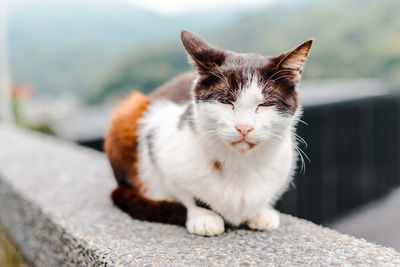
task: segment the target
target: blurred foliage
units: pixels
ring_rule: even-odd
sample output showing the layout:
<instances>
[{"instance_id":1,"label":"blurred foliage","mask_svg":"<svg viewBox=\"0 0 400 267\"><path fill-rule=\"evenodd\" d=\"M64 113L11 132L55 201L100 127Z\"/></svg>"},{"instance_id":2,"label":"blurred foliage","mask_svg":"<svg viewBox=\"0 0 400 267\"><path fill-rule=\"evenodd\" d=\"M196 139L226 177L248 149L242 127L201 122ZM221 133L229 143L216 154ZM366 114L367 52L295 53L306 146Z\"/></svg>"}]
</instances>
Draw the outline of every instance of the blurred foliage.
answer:
<instances>
[{"instance_id":1,"label":"blurred foliage","mask_svg":"<svg viewBox=\"0 0 400 267\"><path fill-rule=\"evenodd\" d=\"M400 11L400 1L392 0L383 1L375 0L350 0L328 1L318 1L284 2L244 16L230 26L215 31L204 36L208 41L222 48L239 52L256 52L266 55L275 55L288 50L311 37L315 37L315 42L308 60L313 63L307 65L304 74L304 78L347 78L370 77L379 78L399 83L400 79ZM133 87L147 93L167 80L189 68L183 46L176 41L169 43L159 43L151 47L144 47L127 52L109 69L105 71L106 75L99 79L98 90L94 92L88 100L92 103L102 102L109 97L125 93Z\"/></svg>"},{"instance_id":2,"label":"blurred foliage","mask_svg":"<svg viewBox=\"0 0 400 267\"><path fill-rule=\"evenodd\" d=\"M24 124L20 126L22 126L29 129L40 132L45 134L52 135L53 135L54 137L55 133L53 129L50 124L51 123L43 122L39 124L35 124L25 123Z\"/></svg>"},{"instance_id":3,"label":"blurred foliage","mask_svg":"<svg viewBox=\"0 0 400 267\"><path fill-rule=\"evenodd\" d=\"M28 266L23 257L20 251L15 247L1 227L0 228L0 266L5 267L26 267Z\"/></svg>"},{"instance_id":4,"label":"blurred foliage","mask_svg":"<svg viewBox=\"0 0 400 267\"><path fill-rule=\"evenodd\" d=\"M55 135L55 133L50 124L50 122L45 122L35 123L29 122L22 117L24 116L21 116L20 108L23 103L17 98L13 98L12 101L13 118L16 125L33 130L46 134L51 135Z\"/></svg>"}]
</instances>

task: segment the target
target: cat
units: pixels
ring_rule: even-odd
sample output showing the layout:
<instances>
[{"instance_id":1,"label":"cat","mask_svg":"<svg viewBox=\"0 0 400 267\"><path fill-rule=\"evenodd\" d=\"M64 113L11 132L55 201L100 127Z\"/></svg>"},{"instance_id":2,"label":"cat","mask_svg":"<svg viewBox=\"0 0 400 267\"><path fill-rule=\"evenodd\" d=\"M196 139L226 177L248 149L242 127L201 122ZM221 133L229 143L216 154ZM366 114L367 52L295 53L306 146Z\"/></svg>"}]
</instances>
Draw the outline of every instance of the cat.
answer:
<instances>
[{"instance_id":1,"label":"cat","mask_svg":"<svg viewBox=\"0 0 400 267\"><path fill-rule=\"evenodd\" d=\"M243 54L216 48L195 34L187 31L182 31L181 38L189 59L197 71L185 73L161 86L148 96L135 92L122 103L114 112L105 142L105 148L118 183L118 188L113 191L112 198L115 204L135 218L150 221L186 225L188 232L199 235L212 236L224 233L225 223L235 226L246 224L250 229L273 230L279 226L279 214L272 206L290 185L296 168L297 155L296 150L295 127L302 113L296 89L313 40L308 40L292 50L277 56L269 57L249 53Z\"/></svg>"}]
</instances>

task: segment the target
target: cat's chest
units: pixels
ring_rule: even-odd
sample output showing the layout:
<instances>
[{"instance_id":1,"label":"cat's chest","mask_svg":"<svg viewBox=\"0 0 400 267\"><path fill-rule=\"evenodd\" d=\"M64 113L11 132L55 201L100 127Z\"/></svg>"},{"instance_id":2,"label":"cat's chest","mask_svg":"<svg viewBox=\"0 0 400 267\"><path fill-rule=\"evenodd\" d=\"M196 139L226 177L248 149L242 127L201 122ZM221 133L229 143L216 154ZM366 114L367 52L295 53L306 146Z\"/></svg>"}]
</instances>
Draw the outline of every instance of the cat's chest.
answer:
<instances>
[{"instance_id":1,"label":"cat's chest","mask_svg":"<svg viewBox=\"0 0 400 267\"><path fill-rule=\"evenodd\" d=\"M287 184L290 171L290 155L282 156L282 158L286 158L286 161L282 161L279 156L273 160L264 160L261 158L250 160L246 162L232 161L227 161L223 159L213 160L203 160L198 166L198 170L202 169L207 171L201 172L197 171L197 175L190 175L191 179L184 178L188 183L185 187L190 189L193 195L207 204L231 222L234 223L246 218L262 206L269 205L281 188Z\"/></svg>"},{"instance_id":2,"label":"cat's chest","mask_svg":"<svg viewBox=\"0 0 400 267\"><path fill-rule=\"evenodd\" d=\"M221 161L216 161L212 164L212 168L206 176L198 177L193 182L196 186L194 188L196 195L203 197L205 202L213 202L214 205L226 206L227 202L231 206L241 209L245 206L249 206L258 205L267 199L269 195L273 192L280 182L280 177L285 175L272 166L258 166L254 165L246 166L231 166Z\"/></svg>"}]
</instances>

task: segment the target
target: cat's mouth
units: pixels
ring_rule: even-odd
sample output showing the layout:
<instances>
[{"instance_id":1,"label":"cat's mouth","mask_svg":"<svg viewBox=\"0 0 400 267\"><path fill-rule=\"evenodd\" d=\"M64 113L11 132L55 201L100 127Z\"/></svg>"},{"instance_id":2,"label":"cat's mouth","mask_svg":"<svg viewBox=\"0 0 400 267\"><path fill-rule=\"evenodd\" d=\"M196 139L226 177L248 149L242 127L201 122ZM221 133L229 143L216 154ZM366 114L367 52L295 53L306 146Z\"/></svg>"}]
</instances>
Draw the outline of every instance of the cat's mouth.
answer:
<instances>
[{"instance_id":1,"label":"cat's mouth","mask_svg":"<svg viewBox=\"0 0 400 267\"><path fill-rule=\"evenodd\" d=\"M241 152L243 153L248 151L255 147L256 145L256 144L249 142L243 139L242 139L238 141L236 141L231 143L231 145L237 149Z\"/></svg>"}]
</instances>

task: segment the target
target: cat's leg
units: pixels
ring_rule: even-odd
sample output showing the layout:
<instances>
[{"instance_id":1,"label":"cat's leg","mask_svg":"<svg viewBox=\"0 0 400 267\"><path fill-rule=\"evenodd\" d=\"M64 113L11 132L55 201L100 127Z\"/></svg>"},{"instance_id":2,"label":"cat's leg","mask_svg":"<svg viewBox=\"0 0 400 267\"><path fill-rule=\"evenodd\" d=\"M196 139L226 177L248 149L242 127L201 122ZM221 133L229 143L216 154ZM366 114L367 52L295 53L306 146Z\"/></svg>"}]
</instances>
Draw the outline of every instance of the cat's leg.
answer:
<instances>
[{"instance_id":1,"label":"cat's leg","mask_svg":"<svg viewBox=\"0 0 400 267\"><path fill-rule=\"evenodd\" d=\"M191 195L182 191L177 192L177 187L174 187L175 194L176 198L185 206L187 210L187 214L186 227L188 231L193 234L208 236L211 236L223 233L224 231L224 219L219 215L213 211L204 208L198 207L195 203L194 197Z\"/></svg>"},{"instance_id":2,"label":"cat's leg","mask_svg":"<svg viewBox=\"0 0 400 267\"><path fill-rule=\"evenodd\" d=\"M187 207L187 216L186 227L189 232L195 234L200 235L211 236L223 233L224 231L224 221L222 217L216 213L210 210L198 207L194 205Z\"/></svg>"},{"instance_id":3,"label":"cat's leg","mask_svg":"<svg viewBox=\"0 0 400 267\"><path fill-rule=\"evenodd\" d=\"M258 210L254 216L246 221L247 226L252 229L261 230L273 230L279 227L280 221L279 214L276 210L271 207L264 207L259 210Z\"/></svg>"}]
</instances>

